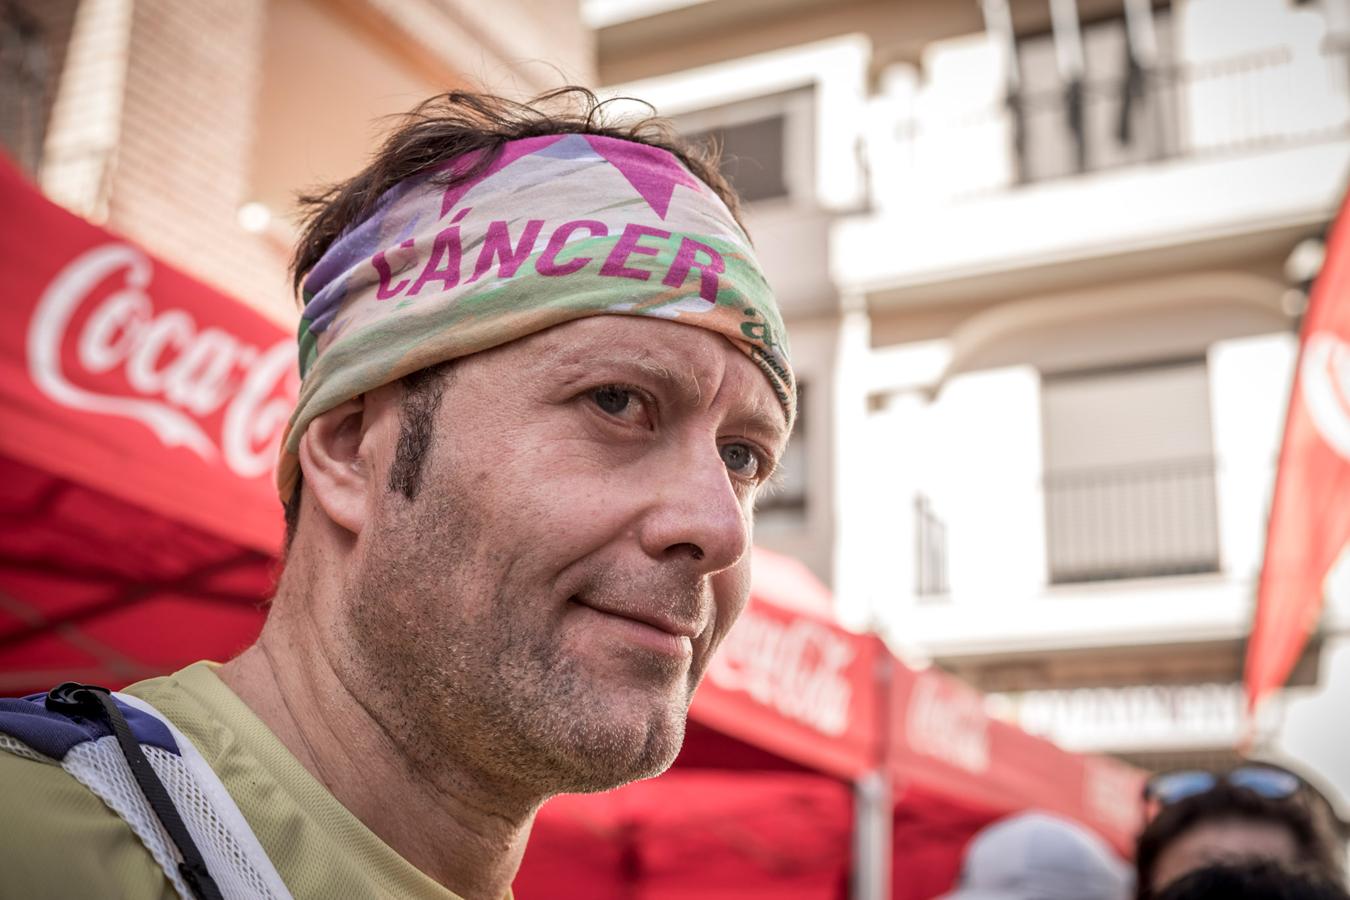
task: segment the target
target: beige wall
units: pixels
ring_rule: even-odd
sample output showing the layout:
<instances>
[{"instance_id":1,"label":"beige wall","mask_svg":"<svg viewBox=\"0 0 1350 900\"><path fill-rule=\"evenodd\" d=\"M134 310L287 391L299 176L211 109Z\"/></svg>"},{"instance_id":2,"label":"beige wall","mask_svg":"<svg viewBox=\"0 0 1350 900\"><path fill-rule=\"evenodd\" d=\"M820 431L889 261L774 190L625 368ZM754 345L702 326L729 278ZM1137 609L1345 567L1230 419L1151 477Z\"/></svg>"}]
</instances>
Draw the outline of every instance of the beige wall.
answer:
<instances>
[{"instance_id":1,"label":"beige wall","mask_svg":"<svg viewBox=\"0 0 1350 900\"><path fill-rule=\"evenodd\" d=\"M403 113L434 92L464 86L458 75L447 67L433 67L423 58L403 53L385 31L373 33L345 6L314 0L270 0L263 49L263 84L256 119L258 137L251 148L250 200L262 202L283 219L293 210L296 191L346 177L358 170L377 145L380 128L392 115Z\"/></svg>"}]
</instances>

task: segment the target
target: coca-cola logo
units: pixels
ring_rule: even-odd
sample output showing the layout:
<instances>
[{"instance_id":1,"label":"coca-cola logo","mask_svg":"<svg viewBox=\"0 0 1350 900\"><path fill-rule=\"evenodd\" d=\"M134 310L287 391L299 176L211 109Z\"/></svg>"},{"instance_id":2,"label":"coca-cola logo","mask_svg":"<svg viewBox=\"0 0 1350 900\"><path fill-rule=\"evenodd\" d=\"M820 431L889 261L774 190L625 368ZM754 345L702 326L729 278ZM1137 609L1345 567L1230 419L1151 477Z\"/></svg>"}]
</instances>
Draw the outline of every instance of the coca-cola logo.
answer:
<instances>
[{"instance_id":1,"label":"coca-cola logo","mask_svg":"<svg viewBox=\"0 0 1350 900\"><path fill-rule=\"evenodd\" d=\"M982 773L988 770L990 761L989 724L981 695L973 690L926 675L917 681L910 698L906 722L905 739L915 752L948 762L973 773Z\"/></svg>"},{"instance_id":2,"label":"coca-cola logo","mask_svg":"<svg viewBox=\"0 0 1350 900\"><path fill-rule=\"evenodd\" d=\"M1302 397L1310 418L1319 434L1332 449L1346 460L1350 460L1350 344L1329 332L1315 332L1309 336L1305 344L1300 371Z\"/></svg>"},{"instance_id":3,"label":"coca-cola logo","mask_svg":"<svg viewBox=\"0 0 1350 900\"><path fill-rule=\"evenodd\" d=\"M856 654L850 642L824 625L803 618L785 622L747 609L708 668L708 680L723 690L746 693L757 702L831 737L845 733L849 727L852 688L846 673Z\"/></svg>"},{"instance_id":4,"label":"coca-cola logo","mask_svg":"<svg viewBox=\"0 0 1350 900\"><path fill-rule=\"evenodd\" d=\"M148 291L153 275L153 262L135 246L114 243L89 250L69 263L49 284L36 308L27 333L27 363L32 382L51 400L68 408L134 420L152 431L168 447L185 447L207 462L221 461L240 478L257 478L271 472L279 437L294 404L293 387L286 378L294 369L294 342L285 338L263 350L217 328L200 328L189 311L173 308L156 311ZM111 278L116 286L109 292L99 290Z\"/></svg>"}]
</instances>

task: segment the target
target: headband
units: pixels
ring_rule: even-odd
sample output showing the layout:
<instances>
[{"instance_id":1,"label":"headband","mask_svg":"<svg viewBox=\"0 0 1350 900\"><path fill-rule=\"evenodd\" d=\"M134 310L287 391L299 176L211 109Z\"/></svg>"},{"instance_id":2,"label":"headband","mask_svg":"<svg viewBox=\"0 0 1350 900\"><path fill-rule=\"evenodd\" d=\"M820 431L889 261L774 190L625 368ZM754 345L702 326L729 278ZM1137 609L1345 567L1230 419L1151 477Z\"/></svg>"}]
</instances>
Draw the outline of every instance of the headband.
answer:
<instances>
[{"instance_id":1,"label":"headband","mask_svg":"<svg viewBox=\"0 0 1350 900\"><path fill-rule=\"evenodd\" d=\"M298 444L310 421L341 403L428 366L498 346L569 321L596 315L635 315L659 318L720 333L743 351L766 376L791 425L795 416L796 392L782 319L745 234L721 200L669 152L646 144L588 134L564 134L509 141L481 172L462 180L481 159L477 153L462 156L388 189L368 217L336 240L307 276L302 291L305 306L298 332L301 380L298 402L282 439L276 482L283 502L290 498L299 477Z\"/></svg>"}]
</instances>

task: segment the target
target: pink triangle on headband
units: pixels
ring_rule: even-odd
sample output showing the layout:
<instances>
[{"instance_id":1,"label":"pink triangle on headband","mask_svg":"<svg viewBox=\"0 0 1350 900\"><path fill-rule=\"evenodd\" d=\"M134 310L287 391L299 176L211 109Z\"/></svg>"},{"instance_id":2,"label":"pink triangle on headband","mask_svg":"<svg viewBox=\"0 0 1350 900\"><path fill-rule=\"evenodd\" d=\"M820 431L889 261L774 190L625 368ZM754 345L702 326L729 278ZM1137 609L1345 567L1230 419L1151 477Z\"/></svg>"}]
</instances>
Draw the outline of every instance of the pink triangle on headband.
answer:
<instances>
[{"instance_id":1,"label":"pink triangle on headband","mask_svg":"<svg viewBox=\"0 0 1350 900\"><path fill-rule=\"evenodd\" d=\"M682 184L697 191L702 189L702 184L684 168L672 154L665 150L637 142L596 135L580 135L596 155L617 169L660 218L666 218L676 184ZM503 148L497 159L476 177L447 189L443 194L440 215L443 219L472 188L521 158L543 150L573 135L549 135L508 142ZM450 168L470 167L478 155L470 154L452 161Z\"/></svg>"},{"instance_id":2,"label":"pink triangle on headband","mask_svg":"<svg viewBox=\"0 0 1350 900\"><path fill-rule=\"evenodd\" d=\"M441 218L448 214L465 194L475 186L503 169L520 158L543 149L563 139L566 135L549 135L512 141L504 145L496 160L476 177L447 189L443 195L440 214ZM474 152L457 158L450 163L451 168L469 167L478 157L478 153Z\"/></svg>"},{"instance_id":3,"label":"pink triangle on headband","mask_svg":"<svg viewBox=\"0 0 1350 900\"><path fill-rule=\"evenodd\" d=\"M675 186L681 184L699 191L702 186L668 151L641 143L595 135L583 135L597 154L614 166L662 219L667 217Z\"/></svg>"}]
</instances>

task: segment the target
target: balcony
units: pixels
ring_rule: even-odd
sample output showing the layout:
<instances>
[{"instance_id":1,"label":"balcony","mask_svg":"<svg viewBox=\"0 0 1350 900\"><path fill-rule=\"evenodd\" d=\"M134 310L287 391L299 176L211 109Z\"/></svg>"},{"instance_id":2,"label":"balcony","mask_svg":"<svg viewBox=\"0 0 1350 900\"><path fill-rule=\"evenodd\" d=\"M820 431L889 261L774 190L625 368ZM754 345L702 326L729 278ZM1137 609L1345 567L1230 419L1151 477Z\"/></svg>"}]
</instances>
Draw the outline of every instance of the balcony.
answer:
<instances>
[{"instance_id":1,"label":"balcony","mask_svg":"<svg viewBox=\"0 0 1350 900\"><path fill-rule=\"evenodd\" d=\"M987 110L964 127L987 130L992 122L1005 125L1010 135L1014 183L1024 184L1167 160L1248 152L1317 142L1346 136L1350 121L1350 57L1343 48L1331 49L1312 59L1298 60L1287 46L1203 63L1165 65L1147 69L1129 67L1117 77L1086 80L1063 89L1030 91L1009 96L1005 110ZM928 135L921 122L911 121L900 125L910 142L953 140L952 134Z\"/></svg>"},{"instance_id":2,"label":"balcony","mask_svg":"<svg viewBox=\"0 0 1350 900\"><path fill-rule=\"evenodd\" d=\"M866 142L871 181L871 211L839 222L831 238L832 273L845 292L865 294L874 308L927 302L955 291L968 300L999 289L1011 272L1041 272L1070 281L1087 265L1099 279L1103 261L1186 247L1191 258L1228 252L1242 240L1246 251L1263 250L1331 217L1350 163L1350 55L1342 46L1300 52L1289 47L1136 71L1007 96L992 73L983 85L944 85L894 79L872 111L876 125Z\"/></svg>"},{"instance_id":3,"label":"balcony","mask_svg":"<svg viewBox=\"0 0 1350 900\"><path fill-rule=\"evenodd\" d=\"M865 436L893 478L852 496L854 510L870 527L849 539L867 543L868 573L854 591L870 595L894 638L947 665L958 659L1038 658L1046 654L1097 653L1106 647L1238 645L1249 625L1281 430L1298 345L1292 335L1274 334L1227 339L1210 347L1207 360L1044 377L1027 365L957 375L935 399L906 394L876 408ZM922 355L926 343L885 357L897 369Z\"/></svg>"}]
</instances>

